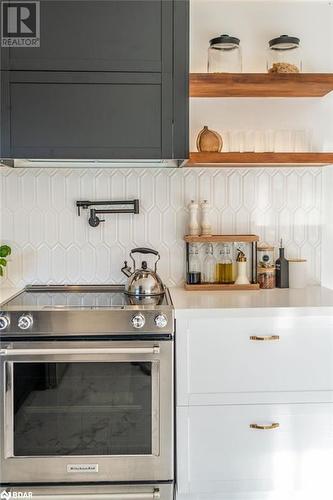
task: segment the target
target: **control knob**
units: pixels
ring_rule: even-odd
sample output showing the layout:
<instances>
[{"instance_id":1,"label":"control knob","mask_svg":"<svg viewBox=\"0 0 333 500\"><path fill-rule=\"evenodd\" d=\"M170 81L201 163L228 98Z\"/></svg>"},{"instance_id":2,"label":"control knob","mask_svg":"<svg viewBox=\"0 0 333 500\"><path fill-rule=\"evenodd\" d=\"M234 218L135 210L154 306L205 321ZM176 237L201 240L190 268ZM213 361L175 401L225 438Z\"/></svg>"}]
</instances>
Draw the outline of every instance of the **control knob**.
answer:
<instances>
[{"instance_id":1,"label":"control knob","mask_svg":"<svg viewBox=\"0 0 333 500\"><path fill-rule=\"evenodd\" d=\"M134 328L138 329L142 328L145 324L145 317L140 313L134 316L133 317L131 321Z\"/></svg>"},{"instance_id":2,"label":"control knob","mask_svg":"<svg viewBox=\"0 0 333 500\"><path fill-rule=\"evenodd\" d=\"M18 321L18 327L22 330L26 330L32 327L33 323L33 319L31 314L25 314L21 315Z\"/></svg>"},{"instance_id":3,"label":"control knob","mask_svg":"<svg viewBox=\"0 0 333 500\"><path fill-rule=\"evenodd\" d=\"M1 315L0 316L0 331L4 330L9 327L10 323L10 320L8 316L3 314Z\"/></svg>"},{"instance_id":4,"label":"control knob","mask_svg":"<svg viewBox=\"0 0 333 500\"><path fill-rule=\"evenodd\" d=\"M158 328L163 328L167 326L168 320L165 314L158 314L155 318L154 320L155 324Z\"/></svg>"}]
</instances>

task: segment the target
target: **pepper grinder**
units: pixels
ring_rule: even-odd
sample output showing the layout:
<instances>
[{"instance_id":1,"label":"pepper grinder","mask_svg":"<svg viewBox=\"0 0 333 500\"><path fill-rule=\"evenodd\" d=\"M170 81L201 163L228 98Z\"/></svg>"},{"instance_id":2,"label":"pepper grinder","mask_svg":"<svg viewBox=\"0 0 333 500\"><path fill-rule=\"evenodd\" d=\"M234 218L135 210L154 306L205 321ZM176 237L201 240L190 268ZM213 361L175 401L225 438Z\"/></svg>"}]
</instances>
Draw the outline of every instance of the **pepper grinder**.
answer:
<instances>
[{"instance_id":1,"label":"pepper grinder","mask_svg":"<svg viewBox=\"0 0 333 500\"><path fill-rule=\"evenodd\" d=\"M250 284L249 280L247 276L247 259L245 254L241 249L237 249L238 253L237 260L236 258L237 264L237 277L235 283L237 285L246 285Z\"/></svg>"},{"instance_id":2,"label":"pepper grinder","mask_svg":"<svg viewBox=\"0 0 333 500\"><path fill-rule=\"evenodd\" d=\"M207 200L204 200L201 204L201 235L210 236L212 236L212 227L209 221L209 215L211 206L210 205Z\"/></svg>"},{"instance_id":3,"label":"pepper grinder","mask_svg":"<svg viewBox=\"0 0 333 500\"><path fill-rule=\"evenodd\" d=\"M190 216L189 229L189 234L192 236L197 236L199 235L199 231L198 214L198 209L199 207L197 203L193 200L192 199L188 207L189 209Z\"/></svg>"}]
</instances>

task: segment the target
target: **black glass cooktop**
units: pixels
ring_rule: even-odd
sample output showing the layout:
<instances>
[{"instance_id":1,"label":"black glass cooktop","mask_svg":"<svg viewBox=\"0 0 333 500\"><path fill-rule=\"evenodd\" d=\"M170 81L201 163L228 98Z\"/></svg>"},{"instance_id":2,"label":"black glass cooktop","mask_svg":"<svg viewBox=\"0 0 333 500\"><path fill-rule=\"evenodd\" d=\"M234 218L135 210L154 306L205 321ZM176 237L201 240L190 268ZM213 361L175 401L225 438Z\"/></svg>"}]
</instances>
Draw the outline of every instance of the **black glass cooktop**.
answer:
<instances>
[{"instance_id":1,"label":"black glass cooktop","mask_svg":"<svg viewBox=\"0 0 333 500\"><path fill-rule=\"evenodd\" d=\"M123 286L101 286L97 285L85 286L60 286L50 286L32 286L28 287L21 293L2 306L13 308L27 308L31 307L44 308L105 308L126 309L126 307L135 305L139 306L152 305L168 305L166 296L147 297L143 298L131 297L125 294Z\"/></svg>"}]
</instances>

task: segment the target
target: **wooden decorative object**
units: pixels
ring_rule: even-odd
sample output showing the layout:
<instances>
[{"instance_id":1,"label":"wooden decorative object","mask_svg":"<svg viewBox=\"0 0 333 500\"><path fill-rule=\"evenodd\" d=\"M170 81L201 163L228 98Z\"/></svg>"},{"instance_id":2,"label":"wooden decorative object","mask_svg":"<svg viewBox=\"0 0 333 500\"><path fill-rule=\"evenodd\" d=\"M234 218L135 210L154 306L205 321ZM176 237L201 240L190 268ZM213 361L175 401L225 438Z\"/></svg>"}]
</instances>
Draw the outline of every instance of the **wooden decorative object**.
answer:
<instances>
[{"instance_id":1,"label":"wooden decorative object","mask_svg":"<svg viewBox=\"0 0 333 500\"><path fill-rule=\"evenodd\" d=\"M196 143L198 152L219 152L222 150L223 144L222 138L218 132L209 129L208 126L204 126L204 128L199 132Z\"/></svg>"}]
</instances>

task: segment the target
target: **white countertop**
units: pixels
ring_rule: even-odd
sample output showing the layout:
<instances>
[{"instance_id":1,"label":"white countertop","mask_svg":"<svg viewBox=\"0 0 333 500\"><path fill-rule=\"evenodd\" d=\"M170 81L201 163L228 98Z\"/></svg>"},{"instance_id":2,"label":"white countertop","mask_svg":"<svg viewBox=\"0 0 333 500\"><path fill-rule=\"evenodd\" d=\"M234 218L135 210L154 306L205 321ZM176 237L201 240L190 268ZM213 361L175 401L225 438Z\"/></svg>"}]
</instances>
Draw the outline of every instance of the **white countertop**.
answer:
<instances>
[{"instance_id":1,"label":"white countertop","mask_svg":"<svg viewBox=\"0 0 333 500\"><path fill-rule=\"evenodd\" d=\"M281 289L250 291L186 291L181 287L170 287L169 290L172 298L173 304L176 310L210 310L233 309L286 308L332 308L333 314L333 290L319 286L311 286L304 289ZM0 305L7 301L22 291L22 288L16 287L0 287Z\"/></svg>"},{"instance_id":2,"label":"white countertop","mask_svg":"<svg viewBox=\"0 0 333 500\"><path fill-rule=\"evenodd\" d=\"M0 306L4 303L8 301L10 299L15 296L23 290L23 288L7 287L0 287Z\"/></svg>"},{"instance_id":3,"label":"white countertop","mask_svg":"<svg viewBox=\"0 0 333 500\"><path fill-rule=\"evenodd\" d=\"M186 291L182 288L178 287L170 287L170 291L173 303L176 310L194 310L231 309L278 308L332 308L333 313L333 290L319 286L310 286L304 289L281 289L246 291Z\"/></svg>"}]
</instances>

